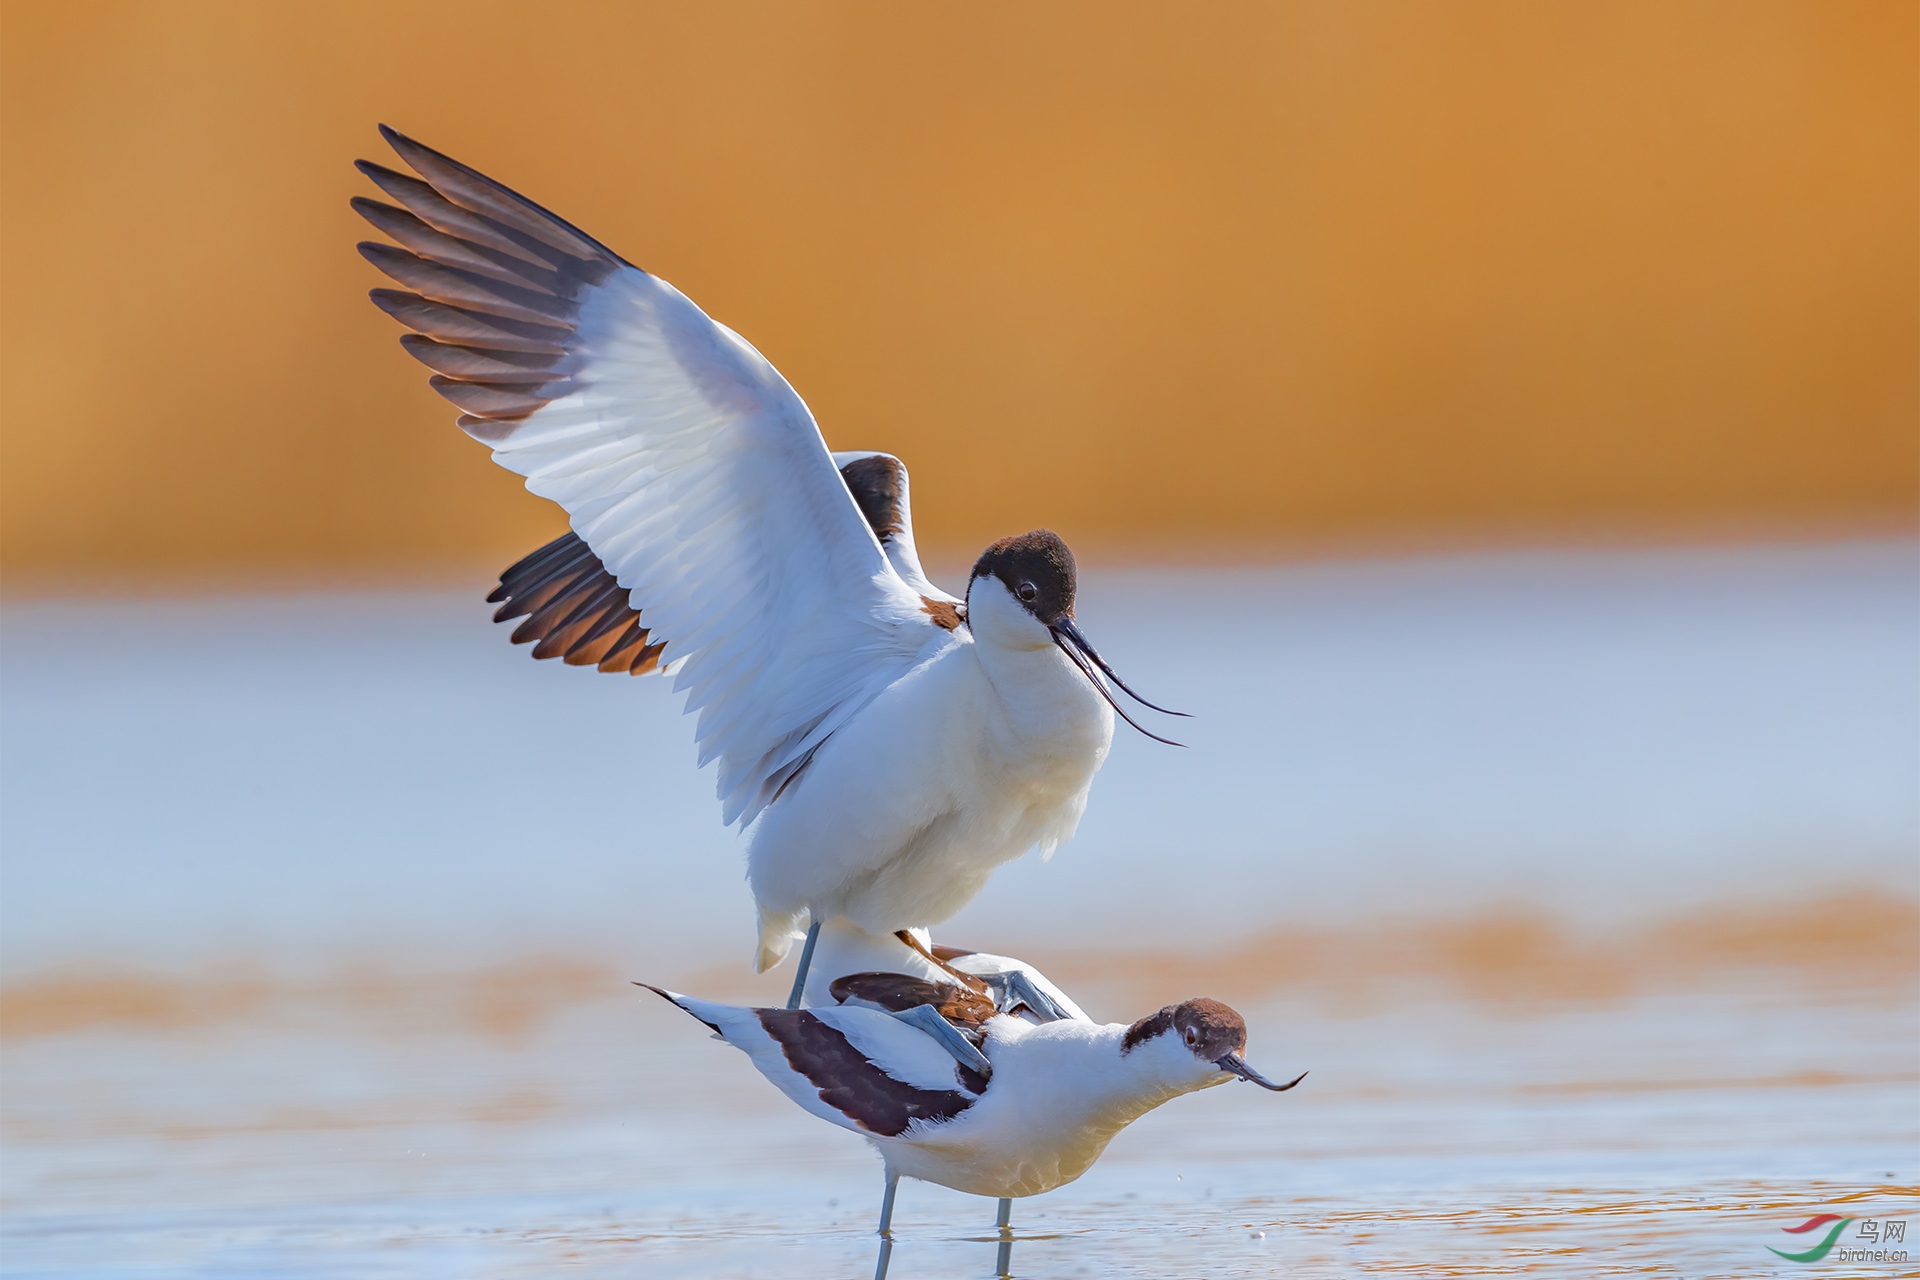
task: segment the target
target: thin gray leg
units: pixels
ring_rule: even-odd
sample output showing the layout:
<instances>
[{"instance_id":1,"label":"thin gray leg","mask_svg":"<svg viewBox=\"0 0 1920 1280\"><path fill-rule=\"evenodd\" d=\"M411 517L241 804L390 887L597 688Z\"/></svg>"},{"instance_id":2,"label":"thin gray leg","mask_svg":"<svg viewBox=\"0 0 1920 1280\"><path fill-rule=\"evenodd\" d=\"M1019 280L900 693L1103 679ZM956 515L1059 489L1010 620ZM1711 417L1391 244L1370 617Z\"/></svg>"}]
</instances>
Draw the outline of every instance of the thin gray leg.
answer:
<instances>
[{"instance_id":1,"label":"thin gray leg","mask_svg":"<svg viewBox=\"0 0 1920 1280\"><path fill-rule=\"evenodd\" d=\"M818 919L812 919L799 961L796 976L786 1006L790 1010L798 1008L801 1003L807 975L810 967L820 931L821 923Z\"/></svg>"},{"instance_id":2,"label":"thin gray leg","mask_svg":"<svg viewBox=\"0 0 1920 1280\"><path fill-rule=\"evenodd\" d=\"M888 1168L878 1233L881 1241L874 1280L886 1280L893 1243L890 1226L898 1183L898 1174Z\"/></svg>"},{"instance_id":3,"label":"thin gray leg","mask_svg":"<svg viewBox=\"0 0 1920 1280\"><path fill-rule=\"evenodd\" d=\"M995 1224L1000 1236L995 1275L1004 1279L1011 1277L1011 1255L1013 1240L1010 1228L1010 1220L1012 1205L1012 1198L1001 1198L998 1202L998 1210Z\"/></svg>"}]
</instances>

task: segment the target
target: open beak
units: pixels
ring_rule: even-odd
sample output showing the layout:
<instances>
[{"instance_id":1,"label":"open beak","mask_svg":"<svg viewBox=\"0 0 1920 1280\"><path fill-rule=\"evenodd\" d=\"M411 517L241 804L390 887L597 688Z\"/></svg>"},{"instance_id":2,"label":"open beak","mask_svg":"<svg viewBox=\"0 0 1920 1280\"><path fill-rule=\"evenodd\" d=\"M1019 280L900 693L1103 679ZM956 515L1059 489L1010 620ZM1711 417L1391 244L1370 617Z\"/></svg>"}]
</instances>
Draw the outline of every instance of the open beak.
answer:
<instances>
[{"instance_id":1,"label":"open beak","mask_svg":"<svg viewBox=\"0 0 1920 1280\"><path fill-rule=\"evenodd\" d=\"M1303 1071L1299 1076L1285 1084L1276 1084L1266 1078L1248 1064L1237 1051L1229 1053L1216 1061L1221 1069L1269 1090L1278 1092L1290 1090L1302 1080L1307 1073Z\"/></svg>"},{"instance_id":2,"label":"open beak","mask_svg":"<svg viewBox=\"0 0 1920 1280\"><path fill-rule=\"evenodd\" d=\"M1062 616L1050 628L1054 641L1082 671L1123 720L1146 736L1168 745L1181 746L1186 745L1150 732L1133 720L1117 702L1101 677L1101 673L1123 692L1144 706L1166 714L1185 717L1190 714L1174 711L1153 704L1131 690L1082 635L1070 616Z\"/></svg>"}]
</instances>

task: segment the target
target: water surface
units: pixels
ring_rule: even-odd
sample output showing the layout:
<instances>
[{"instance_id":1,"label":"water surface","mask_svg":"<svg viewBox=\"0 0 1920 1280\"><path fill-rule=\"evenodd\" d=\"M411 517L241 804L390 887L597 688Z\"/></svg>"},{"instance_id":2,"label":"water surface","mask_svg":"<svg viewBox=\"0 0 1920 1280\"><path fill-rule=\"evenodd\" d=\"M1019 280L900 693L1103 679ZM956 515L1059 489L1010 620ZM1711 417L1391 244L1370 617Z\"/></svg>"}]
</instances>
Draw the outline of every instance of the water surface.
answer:
<instances>
[{"instance_id":1,"label":"water surface","mask_svg":"<svg viewBox=\"0 0 1920 1280\"><path fill-rule=\"evenodd\" d=\"M1811 1214L1910 1215L1920 1149L1920 663L1913 548L1861 544L1628 554L1525 554L1249 571L1090 573L1080 614L1095 642L1149 695L1196 712L1182 752L1123 735L1073 844L1009 867L940 937L1032 957L1104 1019L1127 1020L1194 993L1226 998L1249 1016L1255 1061L1309 1081L1281 1098L1233 1085L1169 1104L1126 1131L1081 1182L1016 1206L1018 1275L1788 1274L1766 1247ZM12 601L0 633L4 1193L6 1275L689 1275L864 1274L871 1266L879 1164L858 1139L800 1113L690 1020L628 985L639 977L726 999L774 1001L785 978L750 976L751 907L684 722L663 685L533 663L506 644L471 591L157 601ZM895 1275L984 1276L993 1262L991 1203L912 1183L901 1195Z\"/></svg>"}]
</instances>

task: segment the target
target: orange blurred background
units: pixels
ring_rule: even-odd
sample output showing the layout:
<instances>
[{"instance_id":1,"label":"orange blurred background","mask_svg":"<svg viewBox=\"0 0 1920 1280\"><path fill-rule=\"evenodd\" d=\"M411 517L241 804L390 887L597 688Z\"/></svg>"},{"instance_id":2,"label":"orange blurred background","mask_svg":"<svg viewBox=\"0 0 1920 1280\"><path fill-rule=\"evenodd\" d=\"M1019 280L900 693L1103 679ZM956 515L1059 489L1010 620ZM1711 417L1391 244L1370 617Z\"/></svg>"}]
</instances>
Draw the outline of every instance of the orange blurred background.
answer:
<instances>
[{"instance_id":1,"label":"orange blurred background","mask_svg":"<svg viewBox=\"0 0 1920 1280\"><path fill-rule=\"evenodd\" d=\"M522 190L675 284L766 352L809 401L834 447L887 447L910 463L923 547L963 556L996 535L1046 522L1097 555L1150 556L1480 540L1910 528L1920 504L1920 196L1916 6L1908 0L1810 2L902 6L892 4L14 3L0 16L0 283L0 531L11 585L490 571L559 530L562 520L462 435L364 291L384 281L351 250L372 232L349 211L356 155L388 161L373 124L384 120Z\"/></svg>"}]
</instances>

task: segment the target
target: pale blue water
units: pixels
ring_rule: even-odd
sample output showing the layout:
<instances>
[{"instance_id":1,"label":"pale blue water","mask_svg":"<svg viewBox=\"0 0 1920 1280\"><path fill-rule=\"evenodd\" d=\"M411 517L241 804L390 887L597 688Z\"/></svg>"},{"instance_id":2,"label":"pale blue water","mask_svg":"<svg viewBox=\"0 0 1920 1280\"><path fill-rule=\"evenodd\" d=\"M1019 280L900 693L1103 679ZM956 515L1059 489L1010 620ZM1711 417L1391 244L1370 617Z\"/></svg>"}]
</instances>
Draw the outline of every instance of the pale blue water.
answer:
<instances>
[{"instance_id":1,"label":"pale blue water","mask_svg":"<svg viewBox=\"0 0 1920 1280\"><path fill-rule=\"evenodd\" d=\"M1496 555L1223 572L1088 572L1080 614L1089 635L1143 693L1195 713L1180 752L1123 734L1075 843L1010 867L941 936L1076 969L1096 1016L1129 1020L1202 984L1248 1013L1256 1061L1313 1075L1288 1096L1231 1086L1170 1104L1123 1134L1085 1180L1017 1207L1017 1275L1435 1274L1488 1271L1788 1274L1764 1247L1814 1211L1911 1214L1920 1146L1920 1001L1872 931L1872 903L1920 899L1920 558L1908 543L1661 552ZM745 975L752 929L738 858L666 686L531 662L487 622L482 583L462 592L9 603L0 624L0 956L6 976L0 1274L112 1276L830 1275L870 1271L878 1166L860 1142L793 1109L732 1052L625 981L660 977L725 998L773 997L785 979ZM986 1275L992 1204L912 1183L902 1191L895 1277ZM1854 889L1867 950L1825 925L1764 963L1739 949ZM1244 968L1296 962L1233 948L1277 928L1327 931L1350 947L1291 975ZM1746 931L1704 959L1676 954L1660 923L1720 910ZM1325 969L1432 929L1438 938L1363 979ZM1503 918L1533 923L1578 953L1501 951ZM1102 977L1101 957L1120 945L1198 959Z\"/></svg>"},{"instance_id":2,"label":"pale blue water","mask_svg":"<svg viewBox=\"0 0 1920 1280\"><path fill-rule=\"evenodd\" d=\"M1052 861L1012 865L947 932L972 937L1127 929L1180 940L1191 918L1225 930L1410 907L1432 911L1515 897L1598 914L1903 876L1912 889L1920 818L1920 556L1899 543L1602 554L1536 553L1242 571L1088 572L1080 613L1088 634L1140 690L1196 717L1170 723L1191 748L1167 749L1122 729L1078 837ZM199 953L212 946L326 953L346 943L433 950L542 936L655 962L693 945L744 958L752 939L739 839L719 826L710 775L692 770L691 727L665 683L532 662L490 623L481 585L459 592L9 604L0 627L0 800L4 805L3 964L12 971L82 956Z\"/></svg>"}]
</instances>

